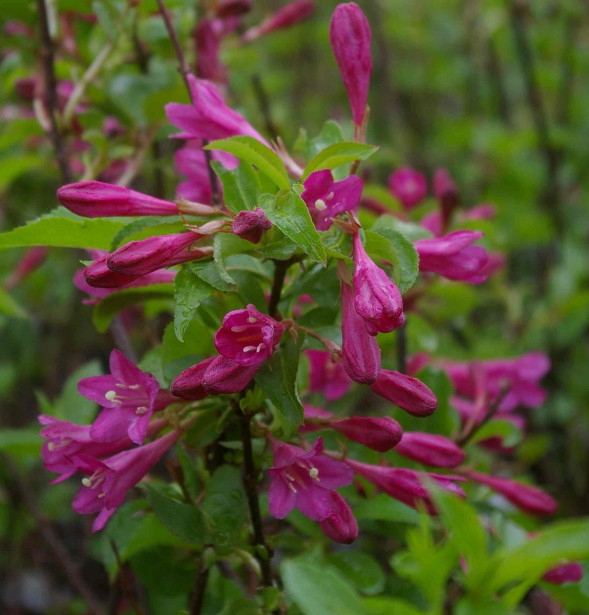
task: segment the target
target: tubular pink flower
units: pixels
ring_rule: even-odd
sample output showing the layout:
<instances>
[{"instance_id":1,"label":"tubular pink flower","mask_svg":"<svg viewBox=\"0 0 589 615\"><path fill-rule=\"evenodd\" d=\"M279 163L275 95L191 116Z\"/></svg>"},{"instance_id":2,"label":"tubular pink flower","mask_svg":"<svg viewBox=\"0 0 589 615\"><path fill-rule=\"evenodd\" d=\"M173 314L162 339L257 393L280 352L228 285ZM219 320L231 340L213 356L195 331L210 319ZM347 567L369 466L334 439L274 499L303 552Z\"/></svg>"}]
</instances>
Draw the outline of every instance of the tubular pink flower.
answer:
<instances>
[{"instance_id":1,"label":"tubular pink flower","mask_svg":"<svg viewBox=\"0 0 589 615\"><path fill-rule=\"evenodd\" d=\"M375 383L379 375L381 360L381 353L375 337L369 335L363 319L356 311L354 304L354 290L346 283L342 281L342 363L348 375L352 380L364 384L370 384Z\"/></svg>"},{"instance_id":2,"label":"tubular pink flower","mask_svg":"<svg viewBox=\"0 0 589 615\"><path fill-rule=\"evenodd\" d=\"M146 436L151 415L155 412L161 410L175 400L167 390L162 389L154 376L141 370L117 350L112 350L109 363L111 374L82 379L78 384L79 393L103 407L103 411L99 414L90 431L91 438L98 442L109 442L127 436L137 444L141 444Z\"/></svg>"},{"instance_id":3,"label":"tubular pink flower","mask_svg":"<svg viewBox=\"0 0 589 615\"><path fill-rule=\"evenodd\" d=\"M110 270L107 265L106 260L109 253L105 253L104 255L97 258L88 266L83 269L83 279L91 288L97 288L116 289L128 285L137 279L137 276L127 275L120 274Z\"/></svg>"},{"instance_id":4,"label":"tubular pink flower","mask_svg":"<svg viewBox=\"0 0 589 615\"><path fill-rule=\"evenodd\" d=\"M333 498L333 490L351 484L353 480L353 472L346 464L332 459L322 454L323 448L322 438L318 438L309 452L295 446L272 439L274 465L269 471L272 480L269 491L269 509L272 516L279 519L285 518L293 508L297 508L301 513L315 521L323 521L333 513L337 515L341 508L341 503Z\"/></svg>"},{"instance_id":5,"label":"tubular pink flower","mask_svg":"<svg viewBox=\"0 0 589 615\"><path fill-rule=\"evenodd\" d=\"M180 233L156 236L137 241L132 241L125 244L107 256L106 265L113 272L127 276L140 277L148 274L158 269L198 258L203 254L198 250L185 250L192 244L203 237L203 235L190 231Z\"/></svg>"},{"instance_id":6,"label":"tubular pink flower","mask_svg":"<svg viewBox=\"0 0 589 615\"><path fill-rule=\"evenodd\" d=\"M253 0L221 0L215 4L215 10L217 17L224 19L230 17L238 17L250 11L252 7Z\"/></svg>"},{"instance_id":7,"label":"tubular pink flower","mask_svg":"<svg viewBox=\"0 0 589 615\"><path fill-rule=\"evenodd\" d=\"M215 335L215 346L218 352L225 357L243 366L258 366L272 355L284 331L284 327L272 317L261 313L250 303L246 309L232 311L225 315L222 326Z\"/></svg>"},{"instance_id":8,"label":"tubular pink flower","mask_svg":"<svg viewBox=\"0 0 589 615\"><path fill-rule=\"evenodd\" d=\"M320 350L307 350L306 354L309 359L310 365L310 381L309 390L312 392L322 392L326 398L331 401L342 397L348 390L351 384L351 381L341 361L333 362L329 352Z\"/></svg>"},{"instance_id":9,"label":"tubular pink flower","mask_svg":"<svg viewBox=\"0 0 589 615\"><path fill-rule=\"evenodd\" d=\"M358 535L358 525L356 520L350 507L346 501L339 493L332 491L331 495L333 507L332 511L324 520L320 521L320 526L322 530L328 537L337 542L345 544L350 544L355 541Z\"/></svg>"},{"instance_id":10,"label":"tubular pink flower","mask_svg":"<svg viewBox=\"0 0 589 615\"><path fill-rule=\"evenodd\" d=\"M60 203L76 214L90 218L114 216L157 216L178 215L178 208L174 203L143 194L125 187L96 181L84 181L62 186L57 192L57 198Z\"/></svg>"},{"instance_id":11,"label":"tubular pink flower","mask_svg":"<svg viewBox=\"0 0 589 615\"><path fill-rule=\"evenodd\" d=\"M128 491L143 478L149 471L164 455L183 433L179 430L175 430L162 437L148 444L125 451L101 461L90 455L81 454L74 458L78 470L89 475L82 480L82 486L73 500L73 509L80 514L90 514L99 513L94 522L92 528L93 532L103 529L107 522L124 500Z\"/></svg>"},{"instance_id":12,"label":"tubular pink flower","mask_svg":"<svg viewBox=\"0 0 589 615\"><path fill-rule=\"evenodd\" d=\"M470 209L464 213L464 218L468 220L488 220L494 218L496 214L496 209L494 205L488 204L480 204Z\"/></svg>"},{"instance_id":13,"label":"tubular pink flower","mask_svg":"<svg viewBox=\"0 0 589 615\"><path fill-rule=\"evenodd\" d=\"M433 481L443 489L460 497L465 498L463 490L454 483L466 480L462 476L444 475L416 471L404 468L396 468L385 466L377 466L346 459L345 461L353 470L357 474L361 476L392 497L414 508L418 508L420 503L424 504L428 512L433 515L437 513L426 485L428 480Z\"/></svg>"},{"instance_id":14,"label":"tubular pink flower","mask_svg":"<svg viewBox=\"0 0 589 615\"><path fill-rule=\"evenodd\" d=\"M416 378L401 373L397 371L381 369L378 375L378 380L370 387L373 391L414 416L423 417L431 415L436 409L438 405L437 399L433 392L422 382Z\"/></svg>"},{"instance_id":15,"label":"tubular pink flower","mask_svg":"<svg viewBox=\"0 0 589 615\"><path fill-rule=\"evenodd\" d=\"M222 19L208 19L204 18L199 20L195 30L194 35L196 50L196 72L199 78L208 80L219 83L226 83L227 79L227 69L220 59L220 47L225 31L225 25Z\"/></svg>"},{"instance_id":16,"label":"tubular pink flower","mask_svg":"<svg viewBox=\"0 0 589 615\"><path fill-rule=\"evenodd\" d=\"M309 18L313 13L315 9L315 5L313 1L309 0L295 0L290 2L260 24L247 30L242 37L242 42L247 43L251 42L273 31L286 28Z\"/></svg>"},{"instance_id":17,"label":"tubular pink flower","mask_svg":"<svg viewBox=\"0 0 589 615\"><path fill-rule=\"evenodd\" d=\"M544 580L552 584L561 585L569 583L577 583L581 581L584 573L583 567L578 562L565 562L547 571L543 576L543 580Z\"/></svg>"},{"instance_id":18,"label":"tubular pink flower","mask_svg":"<svg viewBox=\"0 0 589 615\"><path fill-rule=\"evenodd\" d=\"M379 267L370 259L363 246L359 233L355 233L353 239L355 268L354 273L354 280L355 296L354 303L356 311L364 320L366 328L369 334L374 336L381 332L389 332L403 325L404 319L402 298L398 288L389 278L384 270Z\"/></svg>"},{"instance_id":19,"label":"tubular pink flower","mask_svg":"<svg viewBox=\"0 0 589 615\"><path fill-rule=\"evenodd\" d=\"M410 210L422 202L427 195L428 188L426 177L421 173L409 167L401 167L393 172L389 177L388 186L390 191L401 203L406 210Z\"/></svg>"},{"instance_id":20,"label":"tubular pink flower","mask_svg":"<svg viewBox=\"0 0 589 615\"><path fill-rule=\"evenodd\" d=\"M474 481L487 486L504 497L519 509L528 514L536 516L549 516L554 514L558 507L558 503L549 495L538 488L511 480L473 472L464 472L465 476Z\"/></svg>"},{"instance_id":21,"label":"tubular pink flower","mask_svg":"<svg viewBox=\"0 0 589 615\"><path fill-rule=\"evenodd\" d=\"M330 41L347 91L351 106L354 124L358 127L362 125L366 107L368 90L372 68L371 45L371 32L369 24L364 14L357 4L352 2L337 5L330 23Z\"/></svg>"},{"instance_id":22,"label":"tubular pink flower","mask_svg":"<svg viewBox=\"0 0 589 615\"><path fill-rule=\"evenodd\" d=\"M304 190L301 197L306 203L316 227L320 231L325 231L330 228L334 217L345 212L357 210L363 188L363 183L361 179L354 175L340 181L334 182L331 170L322 170L311 173L304 182Z\"/></svg>"},{"instance_id":23,"label":"tubular pink flower","mask_svg":"<svg viewBox=\"0 0 589 615\"><path fill-rule=\"evenodd\" d=\"M440 168L435 171L433 181L433 190L436 198L440 204L444 223L442 227L447 228L454 210L460 204L460 194L457 187L446 168Z\"/></svg>"},{"instance_id":24,"label":"tubular pink flower","mask_svg":"<svg viewBox=\"0 0 589 615\"><path fill-rule=\"evenodd\" d=\"M395 451L405 457L426 465L445 468L451 468L460 465L465 460L465 455L461 448L456 445L453 441L440 435L434 434L415 432L404 432L400 441L395 448Z\"/></svg>"},{"instance_id":25,"label":"tubular pink flower","mask_svg":"<svg viewBox=\"0 0 589 615\"><path fill-rule=\"evenodd\" d=\"M188 78L193 101L192 105L173 103L166 104L165 110L168 120L183 131L177 137L187 139L204 139L211 140L222 139L237 135L250 136L269 146L266 140L249 124L245 118L226 105L218 89L212 82L202 79L198 79L189 73Z\"/></svg>"},{"instance_id":26,"label":"tubular pink flower","mask_svg":"<svg viewBox=\"0 0 589 615\"><path fill-rule=\"evenodd\" d=\"M263 209L258 207L251 211L240 211L234 219L232 227L232 232L239 237L255 244L259 243L264 233L272 227L272 223L267 218Z\"/></svg>"},{"instance_id":27,"label":"tubular pink flower","mask_svg":"<svg viewBox=\"0 0 589 615\"><path fill-rule=\"evenodd\" d=\"M249 366L244 366L230 359L220 356L205 359L205 360L183 371L173 382L171 386L171 391L175 396L190 400L199 400L209 395L234 393L242 391L249 384L261 365Z\"/></svg>"},{"instance_id":28,"label":"tubular pink flower","mask_svg":"<svg viewBox=\"0 0 589 615\"><path fill-rule=\"evenodd\" d=\"M30 275L45 262L48 254L48 248L45 246L36 246L28 249L21 258L12 272L5 280L3 284L4 288L9 291L13 289Z\"/></svg>"},{"instance_id":29,"label":"tubular pink flower","mask_svg":"<svg viewBox=\"0 0 589 615\"><path fill-rule=\"evenodd\" d=\"M431 233L435 237L440 237L443 233L443 224L442 213L438 210L434 210L423 217L420 222L420 225Z\"/></svg>"},{"instance_id":30,"label":"tubular pink flower","mask_svg":"<svg viewBox=\"0 0 589 615\"><path fill-rule=\"evenodd\" d=\"M420 258L419 271L437 273L449 279L467 282L473 284L484 282L488 276L485 272L489 258L487 251L479 246L472 246L471 244L482 237L483 233L475 231L456 231L438 238L417 240L414 244Z\"/></svg>"}]
</instances>

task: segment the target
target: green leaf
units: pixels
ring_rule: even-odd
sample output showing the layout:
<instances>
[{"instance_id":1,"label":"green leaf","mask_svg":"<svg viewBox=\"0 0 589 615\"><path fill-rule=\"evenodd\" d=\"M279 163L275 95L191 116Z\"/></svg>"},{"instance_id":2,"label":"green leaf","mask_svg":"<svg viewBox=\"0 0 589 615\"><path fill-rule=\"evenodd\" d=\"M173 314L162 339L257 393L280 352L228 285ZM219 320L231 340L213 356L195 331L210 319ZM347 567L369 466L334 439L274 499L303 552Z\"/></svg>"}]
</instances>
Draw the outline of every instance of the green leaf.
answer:
<instances>
[{"instance_id":1,"label":"green leaf","mask_svg":"<svg viewBox=\"0 0 589 615\"><path fill-rule=\"evenodd\" d=\"M74 371L67 379L60 396L54 405L54 413L58 418L72 422L82 424L90 423L93 419L97 409L97 403L86 398L78 392L78 385L79 381L86 378L98 376L103 374L101 363L97 360L93 360L83 365Z\"/></svg>"},{"instance_id":2,"label":"green leaf","mask_svg":"<svg viewBox=\"0 0 589 615\"><path fill-rule=\"evenodd\" d=\"M206 528L203 515L198 509L191 505L180 502L169 497L163 493L153 485L146 484L142 486L146 490L149 501L158 519L173 533L188 542L196 544L202 544L206 539Z\"/></svg>"},{"instance_id":3,"label":"green leaf","mask_svg":"<svg viewBox=\"0 0 589 615\"><path fill-rule=\"evenodd\" d=\"M320 132L317 136L310 140L304 134L301 144L306 159L311 159L329 146L344 141L342 130L339 124L333 120L327 120L324 124Z\"/></svg>"},{"instance_id":4,"label":"green leaf","mask_svg":"<svg viewBox=\"0 0 589 615\"><path fill-rule=\"evenodd\" d=\"M404 221L392 215L382 215L377 218L371 229L374 232L380 233L387 230L397 231L403 235L409 240L413 242L418 240L432 237L432 234L425 228L417 224Z\"/></svg>"},{"instance_id":5,"label":"green leaf","mask_svg":"<svg viewBox=\"0 0 589 615\"><path fill-rule=\"evenodd\" d=\"M510 421L502 419L494 419L480 428L470 442L473 443L495 437L501 437L503 446L510 447L516 446L522 439L522 433L520 429Z\"/></svg>"},{"instance_id":6,"label":"green leaf","mask_svg":"<svg viewBox=\"0 0 589 615\"><path fill-rule=\"evenodd\" d=\"M342 165L351 163L357 160L365 160L374 154L380 148L366 144L351 142L344 142L330 145L314 157L306 166L301 179L303 181L314 171L327 169L331 170Z\"/></svg>"},{"instance_id":7,"label":"green leaf","mask_svg":"<svg viewBox=\"0 0 589 615\"><path fill-rule=\"evenodd\" d=\"M232 466L224 465L217 469L212 476L207 488L207 494L201 507L211 531L216 550L223 555L230 553L237 544L244 524L247 520L248 514L246 499L241 480L240 470Z\"/></svg>"},{"instance_id":8,"label":"green leaf","mask_svg":"<svg viewBox=\"0 0 589 615\"><path fill-rule=\"evenodd\" d=\"M419 256L412 243L401 234L396 231L388 229L382 229L377 232L366 231L366 250L371 257L379 257L393 264L393 272L397 286L402 294L406 293L414 284L419 272Z\"/></svg>"},{"instance_id":9,"label":"green leaf","mask_svg":"<svg viewBox=\"0 0 589 615\"><path fill-rule=\"evenodd\" d=\"M318 563L309 562L299 558L286 560L282 563L281 570L287 596L292 599L304 615L364 615L366 611L357 593L353 590L345 577L331 566Z\"/></svg>"},{"instance_id":10,"label":"green leaf","mask_svg":"<svg viewBox=\"0 0 589 615\"><path fill-rule=\"evenodd\" d=\"M18 305L18 304L10 294L2 288L0 286L0 313L4 314L8 316L19 318L26 318L27 315L23 308Z\"/></svg>"},{"instance_id":11,"label":"green leaf","mask_svg":"<svg viewBox=\"0 0 589 615\"><path fill-rule=\"evenodd\" d=\"M174 330L177 337L180 341L184 341L184 334L198 307L202 301L212 295L214 288L200 278L187 267L183 267L176 275L174 281L174 296L176 301L174 316Z\"/></svg>"},{"instance_id":12,"label":"green leaf","mask_svg":"<svg viewBox=\"0 0 589 615\"><path fill-rule=\"evenodd\" d=\"M383 570L376 560L368 554L356 551L341 551L328 556L328 560L344 574L354 585L359 590L368 595L380 593L384 589L385 583L385 578Z\"/></svg>"},{"instance_id":13,"label":"green leaf","mask_svg":"<svg viewBox=\"0 0 589 615\"><path fill-rule=\"evenodd\" d=\"M24 226L0 234L0 250L10 248L33 246L50 246L55 247L109 249L113 238L125 224L120 222L101 218L89 219L76 216L61 207L48 214L30 222Z\"/></svg>"},{"instance_id":14,"label":"green leaf","mask_svg":"<svg viewBox=\"0 0 589 615\"><path fill-rule=\"evenodd\" d=\"M214 250L214 261L216 266L216 270L221 279L235 289L235 281L226 270L225 260L230 256L236 254L240 254L250 252L255 249L255 245L232 234L228 233L219 233L215 235L213 242Z\"/></svg>"},{"instance_id":15,"label":"green leaf","mask_svg":"<svg viewBox=\"0 0 589 615\"><path fill-rule=\"evenodd\" d=\"M158 284L145 287L135 287L121 290L111 294L104 298L94 307L93 316L93 323L99 332L105 332L108 328L113 318L122 310L132 305L139 304L143 304L147 301L173 299L173 286L170 284Z\"/></svg>"},{"instance_id":16,"label":"green leaf","mask_svg":"<svg viewBox=\"0 0 589 615\"><path fill-rule=\"evenodd\" d=\"M243 210L251 210L256 207L259 194L261 190L260 182L257 174L251 165L243 160L236 169L228 171L219 161L213 161L212 165L221 182L223 190L223 199L225 204L229 210L236 214Z\"/></svg>"},{"instance_id":17,"label":"green leaf","mask_svg":"<svg viewBox=\"0 0 589 615\"><path fill-rule=\"evenodd\" d=\"M253 165L281 189L286 190L290 189L290 182L284 165L275 152L254 138L247 136L235 136L227 139L214 141L205 147L205 149L225 151L234 155L241 160L243 160Z\"/></svg>"},{"instance_id":18,"label":"green leaf","mask_svg":"<svg viewBox=\"0 0 589 615\"><path fill-rule=\"evenodd\" d=\"M423 611L407 602L393 598L385 597L375 597L365 598L363 601L364 608L368 615L424 615Z\"/></svg>"},{"instance_id":19,"label":"green leaf","mask_svg":"<svg viewBox=\"0 0 589 615\"><path fill-rule=\"evenodd\" d=\"M291 436L302 423L304 411L298 394L296 382L300 356L300 351L305 335L299 335L296 343L289 337L270 361L265 363L255 376L255 380L272 404L276 427L280 429L285 438Z\"/></svg>"},{"instance_id":20,"label":"green leaf","mask_svg":"<svg viewBox=\"0 0 589 615\"><path fill-rule=\"evenodd\" d=\"M18 455L39 456L41 449L42 439L40 435L38 425L33 428L17 429L0 429L0 451L12 454Z\"/></svg>"},{"instance_id":21,"label":"green leaf","mask_svg":"<svg viewBox=\"0 0 589 615\"><path fill-rule=\"evenodd\" d=\"M358 520L364 519L385 521L393 523L401 523L416 524L419 519L419 513L414 509L396 500L385 494L381 493L369 500L360 502L354 509L354 514Z\"/></svg>"},{"instance_id":22,"label":"green leaf","mask_svg":"<svg viewBox=\"0 0 589 615\"><path fill-rule=\"evenodd\" d=\"M327 260L327 255L320 236L315 227L306 204L293 189L288 192L278 194L275 199L267 197L270 195L264 195L260 198L259 203L272 223L276 225L282 232L314 260L325 264Z\"/></svg>"}]
</instances>

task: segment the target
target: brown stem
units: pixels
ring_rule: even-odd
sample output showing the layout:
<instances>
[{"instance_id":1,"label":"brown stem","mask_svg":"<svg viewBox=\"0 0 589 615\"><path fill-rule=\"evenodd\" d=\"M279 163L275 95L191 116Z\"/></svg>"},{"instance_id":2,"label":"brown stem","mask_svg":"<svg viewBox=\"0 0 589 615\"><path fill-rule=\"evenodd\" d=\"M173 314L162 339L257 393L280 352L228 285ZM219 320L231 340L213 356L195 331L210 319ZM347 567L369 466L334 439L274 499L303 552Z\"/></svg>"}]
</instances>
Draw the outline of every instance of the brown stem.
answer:
<instances>
[{"instance_id":1,"label":"brown stem","mask_svg":"<svg viewBox=\"0 0 589 615\"><path fill-rule=\"evenodd\" d=\"M271 136L272 140L276 140L278 136L278 132L272 118L268 96L261 79L258 74L253 74L251 78L252 85L263 117L266 130Z\"/></svg>"},{"instance_id":2,"label":"brown stem","mask_svg":"<svg viewBox=\"0 0 589 615\"><path fill-rule=\"evenodd\" d=\"M47 105L47 109L50 120L50 128L49 135L51 139L59 167L63 183L67 184L72 182L72 174L69 165L65 146L57 120L56 114L58 106L57 87L54 66L54 46L49 29L49 20L45 0L37 0L40 26L41 47L40 51L42 59L43 71L45 86L45 98Z\"/></svg>"},{"instance_id":3,"label":"brown stem","mask_svg":"<svg viewBox=\"0 0 589 615\"><path fill-rule=\"evenodd\" d=\"M403 325L397 329L397 369L400 373L405 374L407 373L407 321Z\"/></svg>"},{"instance_id":4,"label":"brown stem","mask_svg":"<svg viewBox=\"0 0 589 615\"><path fill-rule=\"evenodd\" d=\"M205 567L202 556L199 561L198 569L193 589L191 594L190 609L190 615L201 615L204 603L205 593L209 572L209 568Z\"/></svg>"},{"instance_id":5,"label":"brown stem","mask_svg":"<svg viewBox=\"0 0 589 615\"><path fill-rule=\"evenodd\" d=\"M273 282L271 290L270 298L268 302L268 314L274 318L279 317L278 307L287 270L297 260L296 256L287 260L274 260L275 268Z\"/></svg>"}]
</instances>

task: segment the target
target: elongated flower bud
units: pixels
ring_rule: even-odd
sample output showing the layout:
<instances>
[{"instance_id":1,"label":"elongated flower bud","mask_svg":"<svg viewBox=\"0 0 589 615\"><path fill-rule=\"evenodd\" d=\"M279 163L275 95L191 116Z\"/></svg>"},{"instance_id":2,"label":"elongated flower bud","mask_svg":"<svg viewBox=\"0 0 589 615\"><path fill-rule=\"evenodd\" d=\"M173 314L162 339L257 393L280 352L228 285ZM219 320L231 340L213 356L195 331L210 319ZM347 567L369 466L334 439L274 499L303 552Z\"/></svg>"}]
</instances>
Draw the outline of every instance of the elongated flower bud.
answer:
<instances>
[{"instance_id":1,"label":"elongated flower bud","mask_svg":"<svg viewBox=\"0 0 589 615\"><path fill-rule=\"evenodd\" d=\"M242 42L249 43L256 39L273 31L289 27L301 21L308 19L313 13L315 9L315 5L313 1L309 0L294 0L283 7L259 25L248 29L242 37Z\"/></svg>"},{"instance_id":2,"label":"elongated flower bud","mask_svg":"<svg viewBox=\"0 0 589 615\"><path fill-rule=\"evenodd\" d=\"M354 280L355 296L354 303L356 311L364 320L368 333L374 337L379 332L389 332L403 325L404 319L402 298L398 288L389 278L384 270L377 266L370 258L363 247L360 236L357 232L353 238L355 267L354 272Z\"/></svg>"},{"instance_id":3,"label":"elongated flower bud","mask_svg":"<svg viewBox=\"0 0 589 615\"><path fill-rule=\"evenodd\" d=\"M583 567L578 562L566 562L551 569L543 575L543 580L544 580L552 584L561 585L568 583L578 583L583 578Z\"/></svg>"},{"instance_id":4,"label":"elongated flower bud","mask_svg":"<svg viewBox=\"0 0 589 615\"><path fill-rule=\"evenodd\" d=\"M449 468L458 466L464 461L465 455L461 448L457 446L454 442L440 435L416 432L404 432L400 443L395 447L395 451L408 458L423 464L438 467L445 467Z\"/></svg>"},{"instance_id":5,"label":"elongated flower bud","mask_svg":"<svg viewBox=\"0 0 589 615\"><path fill-rule=\"evenodd\" d=\"M58 190L57 195L59 202L76 214L90 218L116 216L155 216L178 215L178 210L174 203L149 196L125 187L96 181L84 181L63 186Z\"/></svg>"},{"instance_id":6,"label":"elongated flower bud","mask_svg":"<svg viewBox=\"0 0 589 615\"><path fill-rule=\"evenodd\" d=\"M403 435L402 429L398 422L389 417L353 417L334 421L329 426L345 436L352 441L357 442L379 452L385 452L393 448L399 444Z\"/></svg>"},{"instance_id":7,"label":"elongated flower bud","mask_svg":"<svg viewBox=\"0 0 589 615\"><path fill-rule=\"evenodd\" d=\"M528 514L538 516L548 516L554 514L558 507L558 503L549 495L538 488L518 482L506 479L473 472L465 472L466 476L474 481L487 486L507 499L515 506Z\"/></svg>"},{"instance_id":8,"label":"elongated flower bud","mask_svg":"<svg viewBox=\"0 0 589 615\"><path fill-rule=\"evenodd\" d=\"M433 392L424 383L417 379L403 374L397 371L381 369L378 375L378 378L371 388L377 394L387 399L409 413L415 416L422 417L431 415L436 409L438 405L437 399Z\"/></svg>"},{"instance_id":9,"label":"elongated flower bud","mask_svg":"<svg viewBox=\"0 0 589 615\"><path fill-rule=\"evenodd\" d=\"M356 3L345 3L337 6L332 17L330 25L330 40L349 98L355 126L361 126L365 113L370 76L372 69L371 46L371 32L369 24L363 12Z\"/></svg>"},{"instance_id":10,"label":"elongated flower bud","mask_svg":"<svg viewBox=\"0 0 589 615\"><path fill-rule=\"evenodd\" d=\"M233 222L232 230L235 235L252 243L257 244L261 240L263 233L271 228L272 224L267 218L263 209L258 207L252 211L242 211L238 213Z\"/></svg>"},{"instance_id":11,"label":"elongated flower bud","mask_svg":"<svg viewBox=\"0 0 589 615\"><path fill-rule=\"evenodd\" d=\"M333 509L329 516L320 522L320 526L322 530L328 537L337 542L345 544L350 544L358 537L358 525L356 520L350 507L344 498L336 491L332 491L331 494Z\"/></svg>"},{"instance_id":12,"label":"elongated flower bud","mask_svg":"<svg viewBox=\"0 0 589 615\"><path fill-rule=\"evenodd\" d=\"M125 286L135 280L136 276L120 274L110 270L107 266L106 261L107 255L98 259L84 269L83 274L84 279L89 286L96 288L117 288Z\"/></svg>"},{"instance_id":13,"label":"elongated flower bud","mask_svg":"<svg viewBox=\"0 0 589 615\"><path fill-rule=\"evenodd\" d=\"M342 362L348 375L357 382L365 384L371 384L375 382L379 374L381 359L381 353L375 337L369 335L362 318L356 311L354 304L354 293L351 287L346 283L342 281Z\"/></svg>"}]
</instances>

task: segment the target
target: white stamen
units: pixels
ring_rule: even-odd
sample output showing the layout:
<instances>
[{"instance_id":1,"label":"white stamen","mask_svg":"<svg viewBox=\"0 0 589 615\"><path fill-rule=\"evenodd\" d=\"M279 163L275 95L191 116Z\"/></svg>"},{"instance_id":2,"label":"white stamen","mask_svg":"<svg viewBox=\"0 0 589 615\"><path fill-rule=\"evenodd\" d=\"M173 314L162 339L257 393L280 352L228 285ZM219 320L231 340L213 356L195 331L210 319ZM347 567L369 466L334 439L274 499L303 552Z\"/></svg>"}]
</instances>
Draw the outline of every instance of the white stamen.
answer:
<instances>
[{"instance_id":1,"label":"white stamen","mask_svg":"<svg viewBox=\"0 0 589 615\"><path fill-rule=\"evenodd\" d=\"M290 474L286 474L287 481L288 480L292 482L294 482L296 479Z\"/></svg>"},{"instance_id":2,"label":"white stamen","mask_svg":"<svg viewBox=\"0 0 589 615\"><path fill-rule=\"evenodd\" d=\"M319 477L319 472L317 468L315 467L314 467L309 470L309 476L313 479L319 481L318 475Z\"/></svg>"},{"instance_id":3,"label":"white stamen","mask_svg":"<svg viewBox=\"0 0 589 615\"><path fill-rule=\"evenodd\" d=\"M119 383L117 382L115 386L119 388L124 388L124 389L128 388L127 385L123 384L124 383Z\"/></svg>"},{"instance_id":4,"label":"white stamen","mask_svg":"<svg viewBox=\"0 0 589 615\"><path fill-rule=\"evenodd\" d=\"M100 500L100 498L104 498L106 494L107 493L103 492L101 493L97 496Z\"/></svg>"},{"instance_id":5,"label":"white stamen","mask_svg":"<svg viewBox=\"0 0 589 615\"><path fill-rule=\"evenodd\" d=\"M135 413L140 416L144 415L148 412L148 408L144 406L138 406Z\"/></svg>"},{"instance_id":6,"label":"white stamen","mask_svg":"<svg viewBox=\"0 0 589 615\"><path fill-rule=\"evenodd\" d=\"M253 324L257 322L257 319L255 317L251 316L248 317L248 322Z\"/></svg>"},{"instance_id":7,"label":"white stamen","mask_svg":"<svg viewBox=\"0 0 589 615\"><path fill-rule=\"evenodd\" d=\"M128 388L133 390L137 390L141 388L141 385L139 384L135 384L131 385L127 385Z\"/></svg>"},{"instance_id":8,"label":"white stamen","mask_svg":"<svg viewBox=\"0 0 589 615\"><path fill-rule=\"evenodd\" d=\"M259 344L256 349L256 353L260 353L265 347L266 346L263 342Z\"/></svg>"},{"instance_id":9,"label":"white stamen","mask_svg":"<svg viewBox=\"0 0 589 615\"><path fill-rule=\"evenodd\" d=\"M324 200L320 199L317 199L315 202L315 208L320 211L323 211L328 208Z\"/></svg>"},{"instance_id":10,"label":"white stamen","mask_svg":"<svg viewBox=\"0 0 589 615\"><path fill-rule=\"evenodd\" d=\"M333 191L332 191L327 195L326 200L328 201L333 199L334 197L335 196Z\"/></svg>"},{"instance_id":11,"label":"white stamen","mask_svg":"<svg viewBox=\"0 0 589 615\"><path fill-rule=\"evenodd\" d=\"M110 390L106 392L105 397L108 401L115 401L117 396L116 392L112 390Z\"/></svg>"},{"instance_id":12,"label":"white stamen","mask_svg":"<svg viewBox=\"0 0 589 615\"><path fill-rule=\"evenodd\" d=\"M249 345L243 348L243 352L248 353L246 352L251 352L257 349L255 348L257 347Z\"/></svg>"},{"instance_id":13,"label":"white stamen","mask_svg":"<svg viewBox=\"0 0 589 615\"><path fill-rule=\"evenodd\" d=\"M92 483L90 479L86 477L82 479L82 485L88 488L92 487Z\"/></svg>"},{"instance_id":14,"label":"white stamen","mask_svg":"<svg viewBox=\"0 0 589 615\"><path fill-rule=\"evenodd\" d=\"M292 492L296 494L297 493L297 489L296 488L292 483L288 483L288 487Z\"/></svg>"},{"instance_id":15,"label":"white stamen","mask_svg":"<svg viewBox=\"0 0 589 615\"><path fill-rule=\"evenodd\" d=\"M240 333L246 330L247 330L248 327L246 326L233 326L232 328L231 326L231 331L235 333Z\"/></svg>"}]
</instances>

